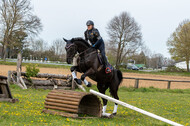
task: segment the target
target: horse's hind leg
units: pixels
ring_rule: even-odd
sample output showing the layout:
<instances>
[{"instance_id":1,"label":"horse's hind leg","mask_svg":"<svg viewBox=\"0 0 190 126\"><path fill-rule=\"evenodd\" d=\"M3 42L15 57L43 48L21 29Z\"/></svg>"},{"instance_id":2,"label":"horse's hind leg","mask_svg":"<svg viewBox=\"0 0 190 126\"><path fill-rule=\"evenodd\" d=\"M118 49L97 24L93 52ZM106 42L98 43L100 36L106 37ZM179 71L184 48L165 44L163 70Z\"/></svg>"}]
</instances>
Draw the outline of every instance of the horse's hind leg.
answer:
<instances>
[{"instance_id":1,"label":"horse's hind leg","mask_svg":"<svg viewBox=\"0 0 190 126\"><path fill-rule=\"evenodd\" d=\"M103 98L102 97L103 103L102 116L104 116L108 117L112 114L106 113L107 104L107 100ZM105 92L108 88L108 86L104 84L97 83L97 87L100 93L105 94Z\"/></svg>"},{"instance_id":2,"label":"horse's hind leg","mask_svg":"<svg viewBox=\"0 0 190 126\"><path fill-rule=\"evenodd\" d=\"M112 82L110 86L110 92L113 97L118 100L119 100L118 93L118 85L120 85L115 82ZM114 108L112 115L113 116L115 116L117 113L118 104L115 103Z\"/></svg>"}]
</instances>

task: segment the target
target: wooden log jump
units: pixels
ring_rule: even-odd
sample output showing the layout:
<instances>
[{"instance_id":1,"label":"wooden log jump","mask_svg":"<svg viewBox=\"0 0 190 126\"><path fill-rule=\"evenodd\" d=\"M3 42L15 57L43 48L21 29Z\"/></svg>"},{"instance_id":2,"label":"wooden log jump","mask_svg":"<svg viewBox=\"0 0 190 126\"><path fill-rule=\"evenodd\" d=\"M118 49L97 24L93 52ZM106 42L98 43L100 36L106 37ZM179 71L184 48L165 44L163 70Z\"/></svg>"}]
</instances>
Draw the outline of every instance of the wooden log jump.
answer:
<instances>
[{"instance_id":1,"label":"wooden log jump","mask_svg":"<svg viewBox=\"0 0 190 126\"><path fill-rule=\"evenodd\" d=\"M72 84L72 79L71 75L52 74L46 73L39 73L34 77L30 80L32 81L27 80L26 76L27 78L26 72L20 72L21 78L22 76L21 81L22 79L24 84L25 83L28 89L30 87L37 89L51 89L49 90L56 89L71 89L73 82ZM15 71L9 71L8 74L8 78L9 82L11 79L14 84L15 82L16 77L17 79L17 72ZM42 78L44 79L41 79Z\"/></svg>"},{"instance_id":2,"label":"wooden log jump","mask_svg":"<svg viewBox=\"0 0 190 126\"><path fill-rule=\"evenodd\" d=\"M70 76L69 75L65 76L67 75L58 74L54 74L44 73L38 73L36 77L37 78L48 78L61 79L69 79ZM21 76L25 76L26 78L26 72L21 72ZM16 71L12 71L14 72L12 73L16 75Z\"/></svg>"},{"instance_id":3,"label":"wooden log jump","mask_svg":"<svg viewBox=\"0 0 190 126\"><path fill-rule=\"evenodd\" d=\"M184 126L182 125L177 123L162 117L146 111L131 105L126 103L113 98L103 94L95 91L91 89L90 88L90 93L94 94L95 95L103 98L118 104L133 110L139 112L148 116L156 119L167 123L174 126Z\"/></svg>"},{"instance_id":4,"label":"wooden log jump","mask_svg":"<svg viewBox=\"0 0 190 126\"><path fill-rule=\"evenodd\" d=\"M55 114L60 115L65 117L80 118L78 115L79 114L85 114L98 117L101 117L102 107L101 101L100 101L98 97L92 94L83 92L79 92L67 90L51 90L53 91L49 92L45 100L45 108L43 111L44 113Z\"/></svg>"},{"instance_id":5,"label":"wooden log jump","mask_svg":"<svg viewBox=\"0 0 190 126\"><path fill-rule=\"evenodd\" d=\"M10 90L9 86L7 82L7 77L3 76L0 76L0 102L3 101L1 102L7 101L5 102L10 102L14 103L18 101L18 99L13 99L13 97Z\"/></svg>"}]
</instances>

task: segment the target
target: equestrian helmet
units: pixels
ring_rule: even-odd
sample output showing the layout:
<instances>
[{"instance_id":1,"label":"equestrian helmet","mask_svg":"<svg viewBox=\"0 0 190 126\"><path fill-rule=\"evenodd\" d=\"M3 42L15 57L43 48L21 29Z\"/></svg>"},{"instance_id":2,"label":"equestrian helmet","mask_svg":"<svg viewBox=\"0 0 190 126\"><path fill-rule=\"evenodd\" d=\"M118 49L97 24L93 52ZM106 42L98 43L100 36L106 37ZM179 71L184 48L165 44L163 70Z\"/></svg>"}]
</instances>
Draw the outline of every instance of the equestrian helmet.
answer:
<instances>
[{"instance_id":1,"label":"equestrian helmet","mask_svg":"<svg viewBox=\"0 0 190 126\"><path fill-rule=\"evenodd\" d=\"M86 23L87 26L92 25L94 25L94 22L90 20L89 19Z\"/></svg>"}]
</instances>

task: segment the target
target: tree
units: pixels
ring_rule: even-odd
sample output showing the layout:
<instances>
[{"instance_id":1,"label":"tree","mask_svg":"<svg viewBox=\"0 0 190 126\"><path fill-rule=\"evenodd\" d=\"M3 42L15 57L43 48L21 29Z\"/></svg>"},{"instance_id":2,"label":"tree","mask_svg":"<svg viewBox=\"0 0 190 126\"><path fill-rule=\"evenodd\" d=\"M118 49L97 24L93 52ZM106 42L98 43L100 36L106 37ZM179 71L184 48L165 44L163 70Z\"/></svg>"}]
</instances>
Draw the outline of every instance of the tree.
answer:
<instances>
[{"instance_id":1,"label":"tree","mask_svg":"<svg viewBox=\"0 0 190 126\"><path fill-rule=\"evenodd\" d=\"M162 54L156 53L152 55L149 62L150 62L150 67L154 68L152 69L157 69L162 67L163 65L164 60L164 56Z\"/></svg>"},{"instance_id":2,"label":"tree","mask_svg":"<svg viewBox=\"0 0 190 126\"><path fill-rule=\"evenodd\" d=\"M170 53L173 59L178 60L178 61L181 60L185 60L187 65L187 70L189 73L189 68L190 52L190 21L188 20L184 20L183 22L179 24L179 25L170 37L167 42L167 45Z\"/></svg>"},{"instance_id":3,"label":"tree","mask_svg":"<svg viewBox=\"0 0 190 126\"><path fill-rule=\"evenodd\" d=\"M47 44L43 39L39 39L35 40L31 39L30 42L30 47L32 51L37 52L42 52L46 50L47 50L48 46L47 48Z\"/></svg>"},{"instance_id":4,"label":"tree","mask_svg":"<svg viewBox=\"0 0 190 126\"><path fill-rule=\"evenodd\" d=\"M23 56L26 57L32 58L33 57L35 59L48 58L48 60L55 61L64 61L66 60L65 47L64 49L65 45L65 42L60 39L56 39L52 44L48 46L48 45L45 41L41 39L36 39L38 40L31 39L28 47L23 49Z\"/></svg>"},{"instance_id":5,"label":"tree","mask_svg":"<svg viewBox=\"0 0 190 126\"><path fill-rule=\"evenodd\" d=\"M116 54L116 68L118 68L119 64L122 63L122 62L128 54L136 52L139 47L141 46L142 40L141 28L140 27L137 23L134 18L130 16L130 14L126 12L122 12L119 16L115 16L108 24L107 27L107 32L109 36L109 41L111 45L115 45L114 47Z\"/></svg>"},{"instance_id":6,"label":"tree","mask_svg":"<svg viewBox=\"0 0 190 126\"><path fill-rule=\"evenodd\" d=\"M15 47L20 50L23 48L23 45L28 37L33 35L37 35L42 29L42 27L40 19L32 13L32 9L30 0L1 0L0 3L0 20L1 32L3 49L2 50L2 58L5 60L8 52L14 47L15 49Z\"/></svg>"},{"instance_id":7,"label":"tree","mask_svg":"<svg viewBox=\"0 0 190 126\"><path fill-rule=\"evenodd\" d=\"M57 39L54 41L52 46L53 46L55 50L55 54L57 55L61 55L65 53L65 42L61 39Z\"/></svg>"},{"instance_id":8,"label":"tree","mask_svg":"<svg viewBox=\"0 0 190 126\"><path fill-rule=\"evenodd\" d=\"M37 58L40 59L43 57L45 51L48 50L49 46L48 48L48 45L44 40L40 39L35 40L31 39L30 42L30 46L29 47L33 53L32 55L31 53L32 56ZM45 55L44 57L46 57Z\"/></svg>"},{"instance_id":9,"label":"tree","mask_svg":"<svg viewBox=\"0 0 190 126\"><path fill-rule=\"evenodd\" d=\"M143 51L142 50L140 54L135 54L128 58L134 60L136 64L146 64L146 57Z\"/></svg>"}]
</instances>

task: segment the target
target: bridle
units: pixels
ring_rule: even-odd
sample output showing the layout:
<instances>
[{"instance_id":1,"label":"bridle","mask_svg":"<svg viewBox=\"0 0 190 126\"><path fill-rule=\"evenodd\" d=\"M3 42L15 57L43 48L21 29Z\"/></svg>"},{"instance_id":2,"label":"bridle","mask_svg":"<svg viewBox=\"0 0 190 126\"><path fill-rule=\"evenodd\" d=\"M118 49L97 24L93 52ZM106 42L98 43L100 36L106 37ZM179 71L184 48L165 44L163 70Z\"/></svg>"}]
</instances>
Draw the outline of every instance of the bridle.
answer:
<instances>
[{"instance_id":1,"label":"bridle","mask_svg":"<svg viewBox=\"0 0 190 126\"><path fill-rule=\"evenodd\" d=\"M67 51L70 47L75 46L73 42L72 44L70 44L64 48L66 49Z\"/></svg>"},{"instance_id":2,"label":"bridle","mask_svg":"<svg viewBox=\"0 0 190 126\"><path fill-rule=\"evenodd\" d=\"M75 50L76 52L76 48L77 46L73 43L71 44L70 44L64 48L67 50L68 50L73 46L75 46ZM92 48L89 48L87 49L77 55L80 56L81 56L81 55L86 53L87 51L91 49ZM88 54L86 55L88 55L98 52L96 51L98 50L94 51ZM66 57L69 58L73 58L71 57Z\"/></svg>"},{"instance_id":3,"label":"bridle","mask_svg":"<svg viewBox=\"0 0 190 126\"><path fill-rule=\"evenodd\" d=\"M75 48L74 47L75 50L73 51L76 51L76 45L73 43L71 44L70 44L64 48L67 50L65 51L69 50L73 45ZM70 57L66 57L72 59L73 57L71 55Z\"/></svg>"}]
</instances>

